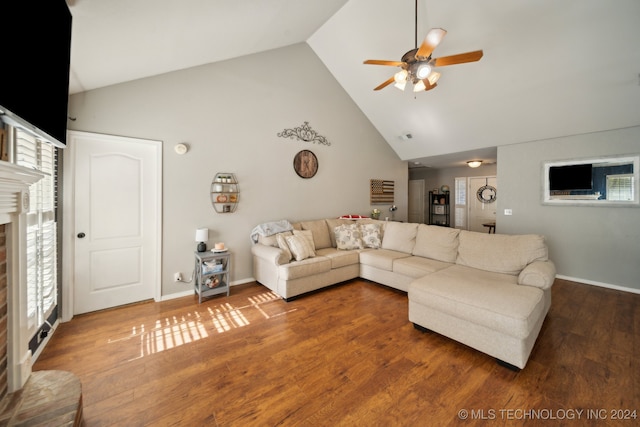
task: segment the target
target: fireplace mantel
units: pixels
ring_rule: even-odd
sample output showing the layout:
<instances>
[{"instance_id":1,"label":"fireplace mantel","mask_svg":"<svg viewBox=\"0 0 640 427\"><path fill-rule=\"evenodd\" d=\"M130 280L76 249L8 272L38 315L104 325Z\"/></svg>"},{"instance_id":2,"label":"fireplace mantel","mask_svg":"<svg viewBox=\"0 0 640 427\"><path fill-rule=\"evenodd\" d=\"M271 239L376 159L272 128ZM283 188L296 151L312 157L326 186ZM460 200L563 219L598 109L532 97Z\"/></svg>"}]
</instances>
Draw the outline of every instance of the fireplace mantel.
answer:
<instances>
[{"instance_id":1,"label":"fireplace mantel","mask_svg":"<svg viewBox=\"0 0 640 427\"><path fill-rule=\"evenodd\" d=\"M29 186L37 182L47 175L39 171L10 163L4 161L0 161L0 215L8 215L27 211L29 206ZM5 223L12 222L8 219L4 219L0 216L0 223Z\"/></svg>"},{"instance_id":2,"label":"fireplace mantel","mask_svg":"<svg viewBox=\"0 0 640 427\"><path fill-rule=\"evenodd\" d=\"M31 372L31 360L28 348L28 338L24 332L24 327L26 315L26 295L24 289L19 286L20 278L25 275L20 273L20 267L25 249L20 246L24 244L24 236L26 223L23 218L29 210L29 187L47 175L34 169L16 165L5 161L0 161L0 224L4 224L11 230L6 241L6 276L4 280L6 288L6 300L2 302L5 307L7 331L4 335L8 340L4 347L6 354L2 355L7 371L5 378L10 392L20 389L26 382Z\"/></svg>"}]
</instances>

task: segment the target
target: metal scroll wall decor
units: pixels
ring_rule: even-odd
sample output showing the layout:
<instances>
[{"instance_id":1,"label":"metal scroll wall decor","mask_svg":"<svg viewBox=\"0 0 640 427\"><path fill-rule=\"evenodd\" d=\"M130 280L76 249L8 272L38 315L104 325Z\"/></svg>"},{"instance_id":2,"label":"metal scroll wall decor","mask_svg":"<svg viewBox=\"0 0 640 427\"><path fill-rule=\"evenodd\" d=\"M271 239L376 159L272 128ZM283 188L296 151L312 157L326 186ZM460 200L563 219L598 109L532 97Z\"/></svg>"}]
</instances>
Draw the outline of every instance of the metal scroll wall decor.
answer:
<instances>
[{"instance_id":1,"label":"metal scroll wall decor","mask_svg":"<svg viewBox=\"0 0 640 427\"><path fill-rule=\"evenodd\" d=\"M278 137L294 139L301 141L316 143L325 145L330 146L331 144L324 136L320 135L314 130L310 127L306 120L302 126L291 129L285 129L281 132L277 133Z\"/></svg>"}]
</instances>

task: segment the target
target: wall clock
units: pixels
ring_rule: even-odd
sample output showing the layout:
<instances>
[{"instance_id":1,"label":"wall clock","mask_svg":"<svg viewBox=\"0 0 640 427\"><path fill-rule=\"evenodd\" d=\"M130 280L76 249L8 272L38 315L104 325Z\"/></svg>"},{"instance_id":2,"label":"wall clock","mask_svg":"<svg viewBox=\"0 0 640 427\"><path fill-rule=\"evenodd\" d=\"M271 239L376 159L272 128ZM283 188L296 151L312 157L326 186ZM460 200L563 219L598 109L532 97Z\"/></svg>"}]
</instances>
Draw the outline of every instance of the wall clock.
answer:
<instances>
[{"instance_id":1,"label":"wall clock","mask_svg":"<svg viewBox=\"0 0 640 427\"><path fill-rule=\"evenodd\" d=\"M497 192L496 188L490 185L486 184L478 189L477 193L477 197L480 202L485 203L493 203L496 199Z\"/></svg>"},{"instance_id":2,"label":"wall clock","mask_svg":"<svg viewBox=\"0 0 640 427\"><path fill-rule=\"evenodd\" d=\"M296 154L293 161L293 165L294 169L298 176L305 179L312 178L317 173L318 167L318 162L317 158L314 153L308 150L302 150Z\"/></svg>"}]
</instances>

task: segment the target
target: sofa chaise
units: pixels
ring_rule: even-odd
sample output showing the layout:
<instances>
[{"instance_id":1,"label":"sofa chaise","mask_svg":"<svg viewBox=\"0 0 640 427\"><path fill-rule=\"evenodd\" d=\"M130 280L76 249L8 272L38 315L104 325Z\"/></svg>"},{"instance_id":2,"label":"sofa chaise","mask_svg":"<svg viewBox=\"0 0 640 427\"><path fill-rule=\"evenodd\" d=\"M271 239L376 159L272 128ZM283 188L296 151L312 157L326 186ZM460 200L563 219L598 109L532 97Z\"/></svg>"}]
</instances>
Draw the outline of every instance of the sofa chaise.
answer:
<instances>
[{"instance_id":1,"label":"sofa chaise","mask_svg":"<svg viewBox=\"0 0 640 427\"><path fill-rule=\"evenodd\" d=\"M256 280L288 301L306 293L359 277L406 292L408 296L409 319L417 329L434 331L492 356L501 363L513 369L524 368L551 304L551 287L555 278L555 266L549 259L543 236L533 234L523 235L488 234L422 224L380 221L369 219L352 220L336 219L321 219L292 223L290 229L270 235L259 235L252 249L254 276Z\"/></svg>"}]
</instances>

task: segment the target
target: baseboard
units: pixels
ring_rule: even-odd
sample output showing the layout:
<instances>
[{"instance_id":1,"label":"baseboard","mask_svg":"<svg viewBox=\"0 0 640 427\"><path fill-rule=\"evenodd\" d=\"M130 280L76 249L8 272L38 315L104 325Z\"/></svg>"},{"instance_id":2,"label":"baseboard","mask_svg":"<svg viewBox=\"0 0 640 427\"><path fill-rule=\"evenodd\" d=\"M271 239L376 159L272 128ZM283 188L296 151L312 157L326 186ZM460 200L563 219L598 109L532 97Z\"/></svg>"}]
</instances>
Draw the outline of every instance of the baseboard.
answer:
<instances>
[{"instance_id":1,"label":"baseboard","mask_svg":"<svg viewBox=\"0 0 640 427\"><path fill-rule=\"evenodd\" d=\"M605 288L617 290L631 293L640 294L640 289L621 286L599 282L590 280L561 275L556 275L557 278L560 279L586 284Z\"/></svg>"},{"instance_id":2,"label":"baseboard","mask_svg":"<svg viewBox=\"0 0 640 427\"><path fill-rule=\"evenodd\" d=\"M190 289L185 291L170 294L166 295L162 295L160 301L165 301L183 297L189 296L194 294L194 290L191 286ZM247 283L253 282L256 280L253 278L246 278L248 279L243 279L236 281L232 281L230 284L231 287Z\"/></svg>"}]
</instances>

